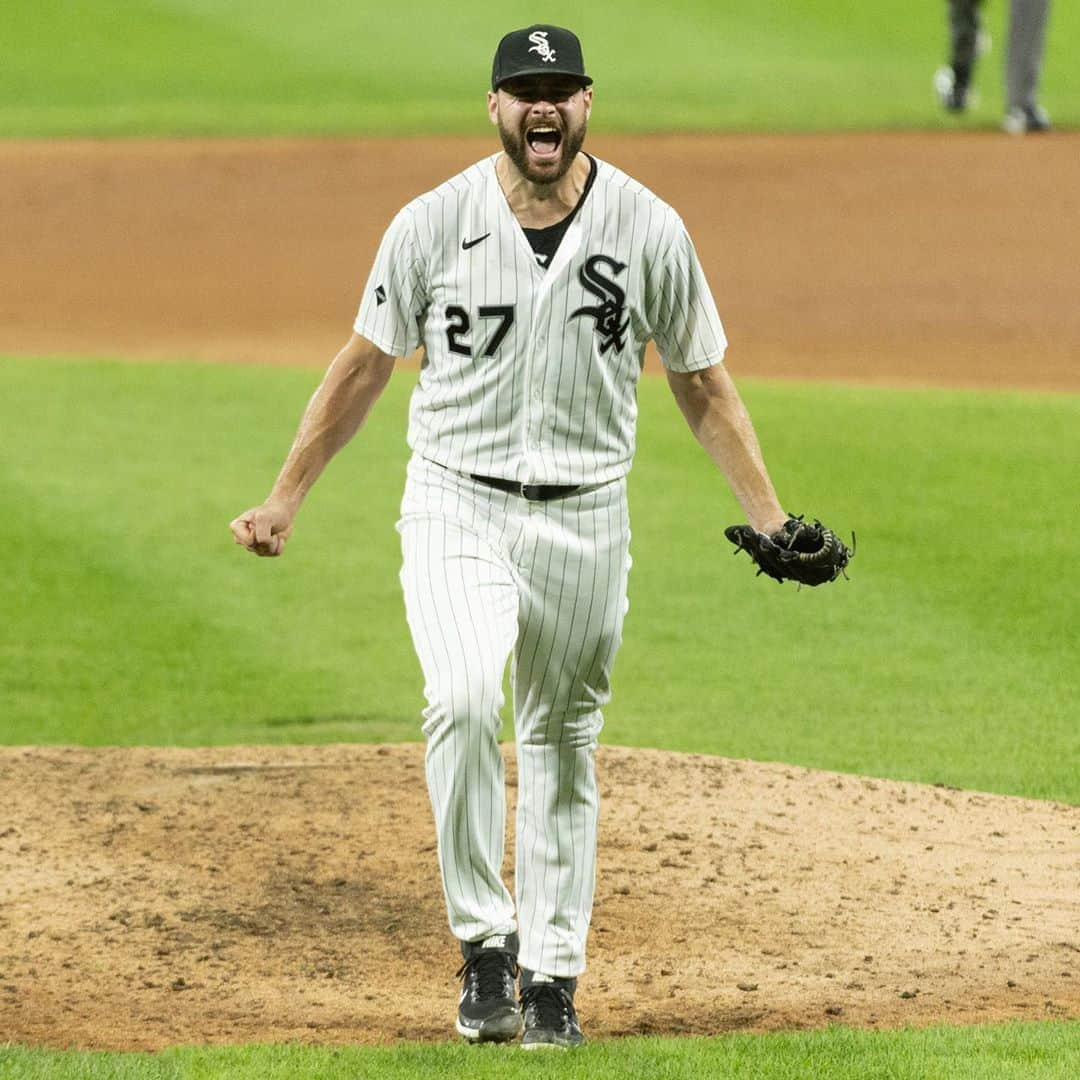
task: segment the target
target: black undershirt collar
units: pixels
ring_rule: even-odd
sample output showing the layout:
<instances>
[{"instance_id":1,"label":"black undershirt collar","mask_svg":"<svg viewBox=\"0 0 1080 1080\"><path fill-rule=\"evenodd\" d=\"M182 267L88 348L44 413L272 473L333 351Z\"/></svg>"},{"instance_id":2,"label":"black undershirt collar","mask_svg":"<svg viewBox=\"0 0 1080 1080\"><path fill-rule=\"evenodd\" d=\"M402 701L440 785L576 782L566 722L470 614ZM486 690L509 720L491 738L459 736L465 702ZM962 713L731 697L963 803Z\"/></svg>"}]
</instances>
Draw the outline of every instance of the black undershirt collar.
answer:
<instances>
[{"instance_id":1,"label":"black undershirt collar","mask_svg":"<svg viewBox=\"0 0 1080 1080\"><path fill-rule=\"evenodd\" d=\"M580 198L571 212L562 220L550 226L542 228L523 228L524 233L540 265L546 268L551 262L565 234L584 202L595 180L598 170L596 160L586 153L590 166L590 170Z\"/></svg>"}]
</instances>

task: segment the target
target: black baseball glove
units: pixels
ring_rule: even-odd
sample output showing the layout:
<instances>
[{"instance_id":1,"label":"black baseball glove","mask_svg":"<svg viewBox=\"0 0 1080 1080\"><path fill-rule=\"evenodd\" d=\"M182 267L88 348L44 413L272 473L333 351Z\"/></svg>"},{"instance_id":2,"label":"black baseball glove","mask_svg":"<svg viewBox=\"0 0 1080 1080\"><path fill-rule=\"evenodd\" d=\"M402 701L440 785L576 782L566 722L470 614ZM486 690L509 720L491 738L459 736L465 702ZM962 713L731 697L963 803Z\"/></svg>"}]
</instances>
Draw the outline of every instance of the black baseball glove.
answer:
<instances>
[{"instance_id":1,"label":"black baseball glove","mask_svg":"<svg viewBox=\"0 0 1080 1080\"><path fill-rule=\"evenodd\" d=\"M789 517L782 528L770 536L759 532L748 525L732 525L725 530L725 535L736 547L735 555L741 550L746 551L758 567L758 575L766 574L780 582L790 579L811 587L833 581L843 573L854 553L855 538L853 533L851 549L817 519L811 525L800 517Z\"/></svg>"}]
</instances>

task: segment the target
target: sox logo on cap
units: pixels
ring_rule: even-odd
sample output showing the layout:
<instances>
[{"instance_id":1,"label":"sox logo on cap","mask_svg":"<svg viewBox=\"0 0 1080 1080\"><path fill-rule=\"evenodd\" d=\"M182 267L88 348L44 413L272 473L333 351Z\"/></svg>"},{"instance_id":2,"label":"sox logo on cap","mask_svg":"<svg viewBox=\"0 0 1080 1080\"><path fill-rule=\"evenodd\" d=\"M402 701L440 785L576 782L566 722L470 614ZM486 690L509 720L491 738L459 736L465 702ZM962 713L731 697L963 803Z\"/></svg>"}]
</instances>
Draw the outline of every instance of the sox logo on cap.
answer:
<instances>
[{"instance_id":1,"label":"sox logo on cap","mask_svg":"<svg viewBox=\"0 0 1080 1080\"><path fill-rule=\"evenodd\" d=\"M548 36L546 31L536 31L530 34L529 39L533 44L529 51L538 53L542 60L546 62L556 62L556 52L551 46L548 40Z\"/></svg>"}]
</instances>

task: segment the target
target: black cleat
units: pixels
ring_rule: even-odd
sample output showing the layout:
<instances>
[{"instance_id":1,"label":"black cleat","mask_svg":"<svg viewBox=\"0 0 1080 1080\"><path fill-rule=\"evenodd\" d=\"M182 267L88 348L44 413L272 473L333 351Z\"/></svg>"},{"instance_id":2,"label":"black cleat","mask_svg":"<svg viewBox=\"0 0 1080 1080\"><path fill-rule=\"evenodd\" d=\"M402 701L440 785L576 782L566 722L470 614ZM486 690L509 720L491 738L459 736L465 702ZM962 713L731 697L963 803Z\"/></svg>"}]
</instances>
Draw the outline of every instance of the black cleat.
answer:
<instances>
[{"instance_id":1,"label":"black cleat","mask_svg":"<svg viewBox=\"0 0 1080 1080\"><path fill-rule=\"evenodd\" d=\"M585 1041L575 1010L573 1000L577 980L551 977L523 970L521 982L521 1001L525 1028L521 1046L527 1050L551 1049L564 1050L582 1045Z\"/></svg>"},{"instance_id":2,"label":"black cleat","mask_svg":"<svg viewBox=\"0 0 1080 1080\"><path fill-rule=\"evenodd\" d=\"M519 945L517 933L491 935L477 943L462 942L461 947L465 962L456 974L463 982L456 1024L456 1030L470 1042L508 1042L517 1038L522 1028L522 1018L515 992L515 981L518 975L517 954Z\"/></svg>"}]
</instances>

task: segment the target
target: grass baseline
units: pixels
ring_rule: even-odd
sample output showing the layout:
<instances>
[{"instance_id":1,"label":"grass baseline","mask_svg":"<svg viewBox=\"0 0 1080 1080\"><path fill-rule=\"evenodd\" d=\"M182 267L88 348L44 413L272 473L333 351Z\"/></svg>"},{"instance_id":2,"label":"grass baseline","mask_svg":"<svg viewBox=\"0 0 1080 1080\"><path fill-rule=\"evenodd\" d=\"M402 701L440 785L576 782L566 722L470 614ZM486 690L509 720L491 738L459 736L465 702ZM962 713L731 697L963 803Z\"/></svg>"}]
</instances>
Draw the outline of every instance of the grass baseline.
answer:
<instances>
[{"instance_id":1,"label":"grass baseline","mask_svg":"<svg viewBox=\"0 0 1080 1080\"><path fill-rule=\"evenodd\" d=\"M379 1078L404 1080L435 1075L468 1075L479 1080L505 1080L553 1076L575 1080L605 1080L624 1077L679 1080L715 1076L761 1080L852 1080L1065 1080L1080 1071L1080 1022L1048 1021L965 1027L942 1026L879 1031L835 1027L819 1031L681 1039L633 1038L598 1041L568 1055L529 1055L514 1047L475 1047L459 1044L401 1044L388 1048L316 1047L289 1044L236 1047L178 1047L156 1054L89 1053L0 1047L0 1076L7 1080L197 1080L214 1077L244 1080Z\"/></svg>"}]
</instances>

